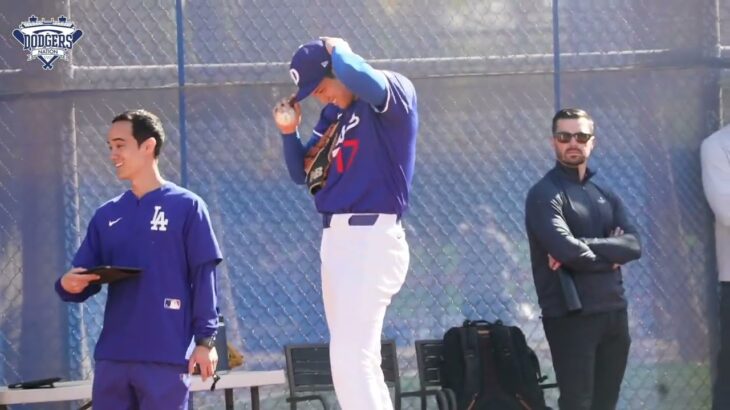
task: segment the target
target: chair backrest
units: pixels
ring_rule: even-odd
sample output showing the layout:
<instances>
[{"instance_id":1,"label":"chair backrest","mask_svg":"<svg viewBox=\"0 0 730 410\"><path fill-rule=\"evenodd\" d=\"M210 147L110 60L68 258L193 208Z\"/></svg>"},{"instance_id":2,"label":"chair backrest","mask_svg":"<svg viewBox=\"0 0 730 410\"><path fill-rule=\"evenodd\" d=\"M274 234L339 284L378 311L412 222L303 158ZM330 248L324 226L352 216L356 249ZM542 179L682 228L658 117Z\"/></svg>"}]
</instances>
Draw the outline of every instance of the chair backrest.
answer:
<instances>
[{"instance_id":1,"label":"chair backrest","mask_svg":"<svg viewBox=\"0 0 730 410\"><path fill-rule=\"evenodd\" d=\"M427 387L441 386L441 365L443 357L443 340L439 339L433 340L417 340L415 343L419 377L422 390Z\"/></svg>"},{"instance_id":2,"label":"chair backrest","mask_svg":"<svg viewBox=\"0 0 730 410\"><path fill-rule=\"evenodd\" d=\"M399 381L399 370L397 358L396 344L394 340L382 341L381 348L381 368L384 374L384 378L387 385L394 386L399 389L400 384Z\"/></svg>"},{"instance_id":3,"label":"chair backrest","mask_svg":"<svg viewBox=\"0 0 730 410\"><path fill-rule=\"evenodd\" d=\"M290 392L317 391L333 390L333 385L330 365L329 348L328 344L294 344L284 346L286 359L288 380ZM381 365L386 383L396 388L398 394L400 389L396 347L395 340L382 341L381 350L382 361Z\"/></svg>"},{"instance_id":4,"label":"chair backrest","mask_svg":"<svg viewBox=\"0 0 730 410\"><path fill-rule=\"evenodd\" d=\"M332 390L333 386L330 366L329 347L327 344L298 344L294 345L285 345L285 352L287 367L287 373L290 392L315 391Z\"/></svg>"}]
</instances>

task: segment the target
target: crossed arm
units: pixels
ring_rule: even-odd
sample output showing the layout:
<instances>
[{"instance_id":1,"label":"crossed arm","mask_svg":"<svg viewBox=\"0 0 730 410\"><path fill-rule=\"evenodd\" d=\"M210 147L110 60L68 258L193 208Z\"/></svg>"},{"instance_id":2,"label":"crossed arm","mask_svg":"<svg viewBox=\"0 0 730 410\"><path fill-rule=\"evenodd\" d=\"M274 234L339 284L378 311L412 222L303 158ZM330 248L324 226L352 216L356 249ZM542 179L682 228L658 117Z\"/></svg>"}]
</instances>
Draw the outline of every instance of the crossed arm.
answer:
<instances>
[{"instance_id":1,"label":"crossed arm","mask_svg":"<svg viewBox=\"0 0 730 410\"><path fill-rule=\"evenodd\" d=\"M611 236L602 238L580 238L584 243L588 245L590 249L600 257L615 264L622 265L626 263L640 258L641 254L641 245L637 230L628 217L622 201L616 196L612 194L607 195L613 206L615 227Z\"/></svg>"},{"instance_id":2,"label":"crossed arm","mask_svg":"<svg viewBox=\"0 0 730 410\"><path fill-rule=\"evenodd\" d=\"M616 210L617 226L624 232L614 231L622 234L606 238L576 238L571 231L563 214L562 209L563 202L560 195L550 196L532 191L528 196L526 206L527 226L546 250L551 259L550 263L551 267L556 268L563 265L577 273L587 273L612 271L619 265L638 258L640 254L640 244L633 225L629 223L622 206Z\"/></svg>"}]
</instances>

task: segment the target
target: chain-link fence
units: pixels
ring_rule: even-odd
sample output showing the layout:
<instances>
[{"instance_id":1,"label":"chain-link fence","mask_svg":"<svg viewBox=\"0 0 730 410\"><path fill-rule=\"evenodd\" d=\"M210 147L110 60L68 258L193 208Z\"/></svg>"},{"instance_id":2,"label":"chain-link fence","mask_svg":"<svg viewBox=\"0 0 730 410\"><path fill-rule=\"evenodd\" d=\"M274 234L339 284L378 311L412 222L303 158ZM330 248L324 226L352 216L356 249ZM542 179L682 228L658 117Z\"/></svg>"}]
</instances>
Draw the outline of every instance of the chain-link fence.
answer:
<instances>
[{"instance_id":1,"label":"chain-link fence","mask_svg":"<svg viewBox=\"0 0 730 410\"><path fill-rule=\"evenodd\" d=\"M710 213L701 190L698 146L726 117L724 61L730 41L730 0L635 0L585 1L479 0L378 0L356 1L316 0L188 0L177 10L174 2L157 0L103 1L0 0L0 267L0 383L5 384L24 379L56 375L76 379L91 376L93 347L100 329L105 298L103 293L80 305L63 305L53 293L52 282L67 269L95 207L124 190L108 163L104 136L113 115L127 108L144 107L161 115L168 138L160 166L165 177L198 192L208 203L225 259L219 271L219 293L230 342L245 353L247 370L284 368L283 344L325 341L328 336L321 302L318 249L321 223L308 194L288 180L270 109L276 100L294 91L287 74L288 59L298 44L321 35L340 35L377 67L399 70L413 79L418 92L421 123L411 209L405 220L412 260L407 282L388 310L383 337L396 339L404 389L417 387L414 340L441 337L446 329L468 318L499 319L522 326L548 374L554 378L531 277L522 206L527 190L551 166L550 119L557 105L585 107L596 118L598 145L592 160L600 182L620 193L637 222L644 244L644 257L625 269L633 345L620 403L622 409L708 409L716 310L716 278ZM43 71L39 62L29 60L9 33L31 15L48 18L66 15L84 32L69 61L57 62L54 71ZM283 386L262 389L264 408L285 408ZM222 409L222 398L216 393L195 394L196 409ZM313 124L317 108L309 101L305 106L305 123ZM248 406L246 394L239 394L237 406Z\"/></svg>"}]
</instances>

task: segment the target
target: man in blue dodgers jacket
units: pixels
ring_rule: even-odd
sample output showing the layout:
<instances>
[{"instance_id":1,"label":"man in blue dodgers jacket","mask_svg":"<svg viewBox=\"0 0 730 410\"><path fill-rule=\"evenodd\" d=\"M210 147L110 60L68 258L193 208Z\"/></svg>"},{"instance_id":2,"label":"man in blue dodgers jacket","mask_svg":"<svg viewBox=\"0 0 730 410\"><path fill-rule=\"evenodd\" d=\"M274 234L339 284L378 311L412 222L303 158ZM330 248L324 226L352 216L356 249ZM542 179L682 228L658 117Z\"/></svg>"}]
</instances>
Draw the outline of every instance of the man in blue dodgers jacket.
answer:
<instances>
[{"instance_id":1,"label":"man in blue dodgers jacket","mask_svg":"<svg viewBox=\"0 0 730 410\"><path fill-rule=\"evenodd\" d=\"M95 409L187 409L191 372L199 364L203 381L214 373L218 358L214 346L217 323L215 283L215 268L222 258L205 203L199 196L162 178L158 166L158 157L165 138L160 119L143 109L121 113L114 118L106 140L118 179L131 181L131 189L99 207L89 223L85 239L76 253L71 269L56 282L56 291L64 301L81 303L101 290L101 284L89 284L99 276L82 272L99 264L138 267L143 270L139 277L109 284L103 327L95 351L95 371L92 398Z\"/></svg>"},{"instance_id":2,"label":"man in blue dodgers jacket","mask_svg":"<svg viewBox=\"0 0 730 410\"><path fill-rule=\"evenodd\" d=\"M281 101L274 111L274 117L283 139L285 157L290 174L297 184L306 181L302 172L307 148L300 140L297 129L301 116L298 102L310 95L326 106L314 133L321 133L331 121L338 120L339 127L332 140L326 180L314 197L317 209L323 216L323 232L320 255L324 307L330 335L330 354L334 386L340 406L346 410L381 410L394 408L380 366L381 335L387 306L404 283L409 263L409 251L400 219L408 207L415 160L415 150L418 121L416 94L412 82L398 73L374 69L341 39L324 38L301 45L292 58L290 72L298 88L294 103L295 113L291 121L279 121L279 109L287 109L288 101ZM330 110L332 106L338 107L340 112Z\"/></svg>"},{"instance_id":3,"label":"man in blue dodgers jacket","mask_svg":"<svg viewBox=\"0 0 730 410\"><path fill-rule=\"evenodd\" d=\"M554 116L552 144L557 158L555 167L531 188L526 199L526 226L529 240L533 275L543 318L543 324L550 348L560 392L559 405L561 410L600 410L615 409L627 361L630 343L627 313L627 301L624 295L621 265L640 257L641 252L638 234L620 198L606 188L597 186L592 179L594 174L586 164L596 141L593 120L585 111L578 109L563 109ZM557 271L560 267L572 275L582 306L581 314L569 315Z\"/></svg>"}]
</instances>

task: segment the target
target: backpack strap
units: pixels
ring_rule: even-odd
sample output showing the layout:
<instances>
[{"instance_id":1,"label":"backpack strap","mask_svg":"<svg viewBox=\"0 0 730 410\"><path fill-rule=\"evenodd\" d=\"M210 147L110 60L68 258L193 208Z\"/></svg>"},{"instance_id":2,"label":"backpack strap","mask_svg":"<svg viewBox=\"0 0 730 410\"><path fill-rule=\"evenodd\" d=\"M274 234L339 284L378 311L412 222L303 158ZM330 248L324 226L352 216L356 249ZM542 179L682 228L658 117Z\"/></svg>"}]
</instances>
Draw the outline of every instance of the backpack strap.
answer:
<instances>
[{"instance_id":1,"label":"backpack strap","mask_svg":"<svg viewBox=\"0 0 730 410\"><path fill-rule=\"evenodd\" d=\"M535 376L539 385L549 378L542 374L540 365L539 360L536 354L532 349L528 347L530 361L535 370Z\"/></svg>"},{"instance_id":2,"label":"backpack strap","mask_svg":"<svg viewBox=\"0 0 730 410\"><path fill-rule=\"evenodd\" d=\"M519 372L519 359L516 355L517 353L512 338L511 330L509 326L499 325L492 328L492 336L495 353L496 366L502 381L501 385L505 392L511 396L519 392L522 382L522 378Z\"/></svg>"},{"instance_id":3,"label":"backpack strap","mask_svg":"<svg viewBox=\"0 0 730 410\"><path fill-rule=\"evenodd\" d=\"M517 366L519 384L515 386L515 393L517 398L523 407L533 409L545 409L546 407L543 392L539 384L547 378L542 376L538 358L534 351L528 345L524 334L518 326L509 327L510 332L514 358L514 362Z\"/></svg>"},{"instance_id":4,"label":"backpack strap","mask_svg":"<svg viewBox=\"0 0 730 410\"><path fill-rule=\"evenodd\" d=\"M480 376L478 355L476 339L476 329L471 326L463 326L458 329L464 363L464 383L463 390L469 397L464 397L470 402L480 391Z\"/></svg>"},{"instance_id":5,"label":"backpack strap","mask_svg":"<svg viewBox=\"0 0 730 410\"><path fill-rule=\"evenodd\" d=\"M492 331L493 326L479 326L474 333L478 339L478 343L479 347L478 351L479 357L481 386L480 391L481 395L486 398L491 398L498 397L501 393L502 389L499 382L498 369L496 364L494 351L495 347Z\"/></svg>"}]
</instances>

